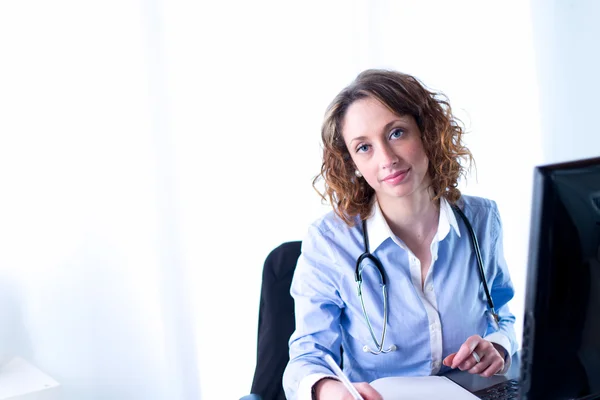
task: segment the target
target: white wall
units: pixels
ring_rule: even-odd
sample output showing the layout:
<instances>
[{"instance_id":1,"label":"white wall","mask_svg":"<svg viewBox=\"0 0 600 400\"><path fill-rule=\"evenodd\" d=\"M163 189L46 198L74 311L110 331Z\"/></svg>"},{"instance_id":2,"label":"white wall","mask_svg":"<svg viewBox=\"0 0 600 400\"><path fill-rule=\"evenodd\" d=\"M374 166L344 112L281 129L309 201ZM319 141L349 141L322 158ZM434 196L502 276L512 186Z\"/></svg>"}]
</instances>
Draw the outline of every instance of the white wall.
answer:
<instances>
[{"instance_id":1,"label":"white wall","mask_svg":"<svg viewBox=\"0 0 600 400\"><path fill-rule=\"evenodd\" d=\"M593 0L566 1L556 0L531 0L535 43L540 91L541 125L543 135L544 163L551 163L600 156L600 128L598 128L598 94L600 90L600 79L597 74L600 69L600 54L597 50L600 33L598 22L600 15L600 3Z\"/></svg>"},{"instance_id":2,"label":"white wall","mask_svg":"<svg viewBox=\"0 0 600 400\"><path fill-rule=\"evenodd\" d=\"M155 105L161 81L154 70L153 47L147 43L151 10L133 2L23 1L0 4L0 185L2 192L0 199L0 359L21 355L61 383L64 399L154 399L198 397L196 358L186 355L193 351L193 330L189 328L189 302L179 287L184 280L181 276L176 238L176 212L169 199L170 154L164 145L169 139L159 122L163 111Z\"/></svg>"},{"instance_id":3,"label":"white wall","mask_svg":"<svg viewBox=\"0 0 600 400\"><path fill-rule=\"evenodd\" d=\"M0 5L0 183L4 193L0 198L0 327L0 355L21 354L62 383L65 399L237 398L249 391L255 360L257 313L262 263L270 250L284 241L301 239L311 221L326 210L310 186L320 164L319 127L327 103L359 72L366 67L388 67L414 74L431 87L445 92L470 132L466 139L477 160L477 171L463 191L492 198L498 201L504 222L506 254L518 293L512 308L520 318L529 222L531 169L543 159L537 105L537 84L528 3L516 0L493 6L473 1L308 1L294 3L277 1L229 2L158 1L85 3L64 0L51 3L28 0Z\"/></svg>"}]
</instances>

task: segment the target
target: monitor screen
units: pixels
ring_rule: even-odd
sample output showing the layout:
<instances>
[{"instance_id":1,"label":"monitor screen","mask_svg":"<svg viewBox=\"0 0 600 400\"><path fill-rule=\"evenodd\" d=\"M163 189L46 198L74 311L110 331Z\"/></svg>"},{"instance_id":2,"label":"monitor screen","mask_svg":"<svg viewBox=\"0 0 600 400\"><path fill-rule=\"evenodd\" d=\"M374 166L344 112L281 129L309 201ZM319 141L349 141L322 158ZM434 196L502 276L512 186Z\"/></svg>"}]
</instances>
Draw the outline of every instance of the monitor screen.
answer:
<instances>
[{"instance_id":1,"label":"monitor screen","mask_svg":"<svg viewBox=\"0 0 600 400\"><path fill-rule=\"evenodd\" d=\"M567 163L548 165L535 168L531 231L526 290L521 375L521 398L534 400L541 399L570 399L600 393L600 158L596 158Z\"/></svg>"}]
</instances>

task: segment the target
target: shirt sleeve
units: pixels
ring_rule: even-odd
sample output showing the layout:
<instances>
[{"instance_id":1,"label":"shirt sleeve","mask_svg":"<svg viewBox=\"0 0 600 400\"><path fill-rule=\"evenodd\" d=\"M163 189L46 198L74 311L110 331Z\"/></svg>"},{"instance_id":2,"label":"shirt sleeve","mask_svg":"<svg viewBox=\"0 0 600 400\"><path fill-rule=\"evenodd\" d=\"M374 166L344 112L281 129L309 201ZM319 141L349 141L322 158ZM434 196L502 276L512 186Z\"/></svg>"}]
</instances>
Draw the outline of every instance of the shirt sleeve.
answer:
<instances>
[{"instance_id":1,"label":"shirt sleeve","mask_svg":"<svg viewBox=\"0 0 600 400\"><path fill-rule=\"evenodd\" d=\"M302 253L298 261L291 287L291 294L294 299L296 328L289 341L290 360L284 372L283 386L288 400L301 400L310 399L312 387L317 381L325 377L334 377L335 375L329 368L323 358L324 353L329 353L339 364L341 356L340 351L341 346L340 317L344 304L340 296L336 282L340 280L340 275L330 240L321 233L317 227L312 226L302 245Z\"/></svg>"},{"instance_id":2,"label":"shirt sleeve","mask_svg":"<svg viewBox=\"0 0 600 400\"><path fill-rule=\"evenodd\" d=\"M505 364L504 369L497 374L505 374L510 367L512 357L517 350L518 346L514 329L515 317L511 312L508 306L508 302L514 297L514 289L506 262L504 256L502 226L496 204L494 203L491 226L492 232L492 254L489 271L494 273L490 274L495 277L491 283L491 294L499 319L497 327L492 318L488 318L488 327L485 339L500 345L506 350Z\"/></svg>"}]
</instances>

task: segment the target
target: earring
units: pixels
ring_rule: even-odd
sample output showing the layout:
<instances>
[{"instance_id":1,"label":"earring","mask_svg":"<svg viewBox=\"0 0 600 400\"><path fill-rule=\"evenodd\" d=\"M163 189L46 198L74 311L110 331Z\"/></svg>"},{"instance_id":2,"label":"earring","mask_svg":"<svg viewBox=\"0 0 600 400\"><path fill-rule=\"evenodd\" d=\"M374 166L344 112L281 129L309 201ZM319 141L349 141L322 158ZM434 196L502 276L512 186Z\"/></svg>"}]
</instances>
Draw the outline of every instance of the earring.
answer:
<instances>
[{"instance_id":1,"label":"earring","mask_svg":"<svg viewBox=\"0 0 600 400\"><path fill-rule=\"evenodd\" d=\"M360 171L359 170L355 170L355 173L356 177L360 178L361 176L362 178L362 175Z\"/></svg>"}]
</instances>

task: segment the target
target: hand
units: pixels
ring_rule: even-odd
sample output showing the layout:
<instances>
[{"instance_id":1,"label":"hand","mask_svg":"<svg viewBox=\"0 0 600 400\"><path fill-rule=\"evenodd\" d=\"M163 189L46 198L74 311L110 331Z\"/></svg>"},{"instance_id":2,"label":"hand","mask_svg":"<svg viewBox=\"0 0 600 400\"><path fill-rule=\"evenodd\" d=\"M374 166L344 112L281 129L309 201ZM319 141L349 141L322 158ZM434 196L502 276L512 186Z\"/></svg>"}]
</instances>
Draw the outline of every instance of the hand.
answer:
<instances>
[{"instance_id":1,"label":"hand","mask_svg":"<svg viewBox=\"0 0 600 400\"><path fill-rule=\"evenodd\" d=\"M458 368L462 371L467 371L472 374L478 374L485 377L489 377L501 371L504 367L504 350L501 345L494 344L484 339L478 335L474 335L469 337L456 353L452 353L443 360L443 364L452 368ZM478 363L473 354L474 350L479 356L480 360Z\"/></svg>"},{"instance_id":2,"label":"hand","mask_svg":"<svg viewBox=\"0 0 600 400\"><path fill-rule=\"evenodd\" d=\"M354 400L352 396L341 381L330 379L324 379L316 383L315 391L317 400ZM383 400L382 396L370 385L365 382L353 384L357 390L365 400Z\"/></svg>"}]
</instances>

